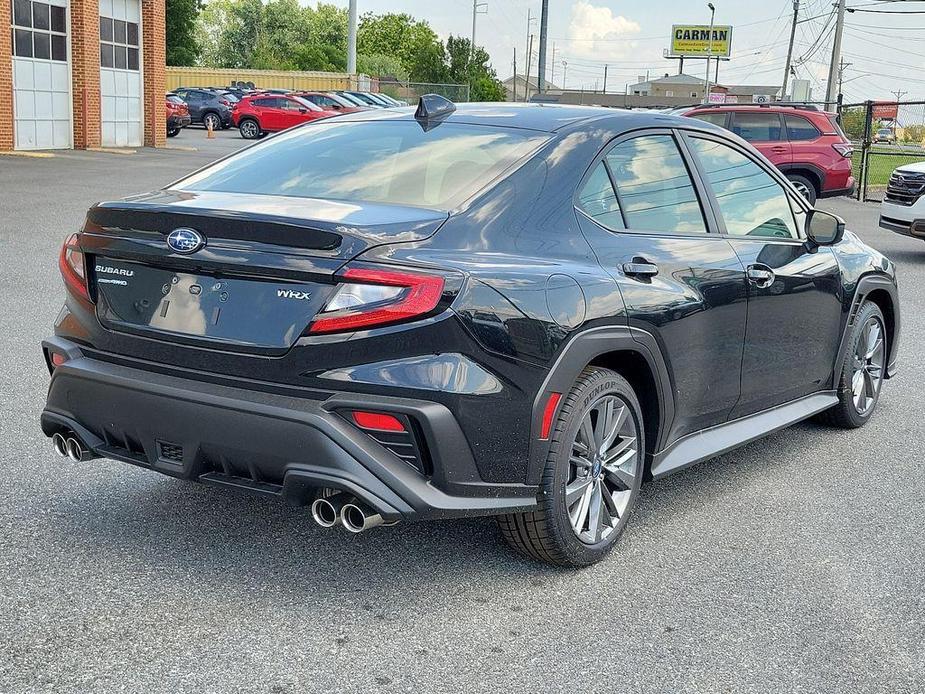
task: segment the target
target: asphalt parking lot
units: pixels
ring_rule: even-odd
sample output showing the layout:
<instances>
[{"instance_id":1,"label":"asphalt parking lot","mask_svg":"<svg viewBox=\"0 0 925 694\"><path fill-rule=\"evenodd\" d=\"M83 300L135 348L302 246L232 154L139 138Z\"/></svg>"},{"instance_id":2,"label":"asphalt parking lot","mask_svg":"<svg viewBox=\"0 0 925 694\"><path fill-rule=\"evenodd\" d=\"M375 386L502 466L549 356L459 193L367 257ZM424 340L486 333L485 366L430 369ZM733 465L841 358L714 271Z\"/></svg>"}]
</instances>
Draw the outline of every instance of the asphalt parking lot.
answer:
<instances>
[{"instance_id":1,"label":"asphalt parking lot","mask_svg":"<svg viewBox=\"0 0 925 694\"><path fill-rule=\"evenodd\" d=\"M237 692L277 694L321 691L834 692L925 692L925 491L922 413L925 395L925 244L877 229L877 207L848 200L823 201L820 206L845 216L851 228L899 264L903 329L900 374L886 385L879 412L865 429L845 433L808 422L646 487L626 534L609 560L580 572L556 570L513 556L490 520L397 525L354 536L318 528L305 510L170 479L116 462L62 463L37 427L48 379L39 348L61 305L62 290L56 262L60 245L94 201L152 189L244 144L235 130L212 139L192 129L169 143L199 150L140 150L134 155L68 151L48 160L0 156L0 393L0 692Z\"/></svg>"}]
</instances>

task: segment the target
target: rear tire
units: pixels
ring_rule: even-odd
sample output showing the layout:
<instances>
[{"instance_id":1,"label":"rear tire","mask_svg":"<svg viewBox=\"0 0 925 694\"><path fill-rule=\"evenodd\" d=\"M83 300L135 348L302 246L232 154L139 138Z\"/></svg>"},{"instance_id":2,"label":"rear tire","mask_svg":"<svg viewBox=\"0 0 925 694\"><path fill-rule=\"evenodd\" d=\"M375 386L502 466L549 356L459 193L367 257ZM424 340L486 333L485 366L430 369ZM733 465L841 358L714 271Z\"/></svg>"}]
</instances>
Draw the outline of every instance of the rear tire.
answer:
<instances>
[{"instance_id":1,"label":"rear tire","mask_svg":"<svg viewBox=\"0 0 925 694\"><path fill-rule=\"evenodd\" d=\"M221 119L218 114L212 112L208 112L203 117L203 125L208 129L211 124L212 131L217 131L221 129L222 125Z\"/></svg>"},{"instance_id":2,"label":"rear tire","mask_svg":"<svg viewBox=\"0 0 925 694\"><path fill-rule=\"evenodd\" d=\"M818 197L818 192L814 183L807 178L798 174L788 174L786 176L810 205L814 205Z\"/></svg>"},{"instance_id":3,"label":"rear tire","mask_svg":"<svg viewBox=\"0 0 925 694\"><path fill-rule=\"evenodd\" d=\"M839 403L835 406L819 415L819 420L828 425L851 429L858 428L867 423L875 411L882 388L889 353L884 317L878 306L867 300L862 305L857 315L836 386Z\"/></svg>"},{"instance_id":4,"label":"rear tire","mask_svg":"<svg viewBox=\"0 0 925 694\"><path fill-rule=\"evenodd\" d=\"M637 398L628 382L614 371L589 366L581 374L570 392L564 397L550 436L550 447L543 475L539 508L530 512L500 516L498 520L502 535L509 545L526 556L555 565L569 567L587 566L603 559L610 551L623 531L637 499L643 475L645 445L642 412Z\"/></svg>"},{"instance_id":5,"label":"rear tire","mask_svg":"<svg viewBox=\"0 0 925 694\"><path fill-rule=\"evenodd\" d=\"M242 120L239 125L239 130L242 138L250 140L258 139L261 134L261 130L257 121L251 118L247 118Z\"/></svg>"},{"instance_id":6,"label":"rear tire","mask_svg":"<svg viewBox=\"0 0 925 694\"><path fill-rule=\"evenodd\" d=\"M175 129L168 129L166 135L168 137L173 137L177 136L180 132L180 131L179 127Z\"/></svg>"}]
</instances>

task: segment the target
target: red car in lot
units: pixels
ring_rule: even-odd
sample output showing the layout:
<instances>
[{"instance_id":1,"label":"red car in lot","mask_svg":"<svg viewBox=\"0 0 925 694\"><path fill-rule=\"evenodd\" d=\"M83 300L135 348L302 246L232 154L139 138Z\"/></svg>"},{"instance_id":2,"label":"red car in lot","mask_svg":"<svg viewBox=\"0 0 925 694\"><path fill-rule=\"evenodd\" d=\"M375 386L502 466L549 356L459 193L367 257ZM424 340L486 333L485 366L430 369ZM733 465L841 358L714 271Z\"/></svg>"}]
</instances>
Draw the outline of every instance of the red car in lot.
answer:
<instances>
[{"instance_id":1,"label":"red car in lot","mask_svg":"<svg viewBox=\"0 0 925 694\"><path fill-rule=\"evenodd\" d=\"M242 137L246 139L256 139L266 133L281 131L302 123L331 116L336 112L326 110L310 102L290 94L257 93L245 97L233 105L232 116L233 124L238 127Z\"/></svg>"},{"instance_id":2,"label":"red car in lot","mask_svg":"<svg viewBox=\"0 0 925 694\"><path fill-rule=\"evenodd\" d=\"M817 198L851 194L856 183L852 174L853 146L839 127L836 114L819 110L812 106L770 105L705 105L692 108L683 115L713 123L732 131L751 143L773 164L778 167L812 205Z\"/></svg>"}]
</instances>

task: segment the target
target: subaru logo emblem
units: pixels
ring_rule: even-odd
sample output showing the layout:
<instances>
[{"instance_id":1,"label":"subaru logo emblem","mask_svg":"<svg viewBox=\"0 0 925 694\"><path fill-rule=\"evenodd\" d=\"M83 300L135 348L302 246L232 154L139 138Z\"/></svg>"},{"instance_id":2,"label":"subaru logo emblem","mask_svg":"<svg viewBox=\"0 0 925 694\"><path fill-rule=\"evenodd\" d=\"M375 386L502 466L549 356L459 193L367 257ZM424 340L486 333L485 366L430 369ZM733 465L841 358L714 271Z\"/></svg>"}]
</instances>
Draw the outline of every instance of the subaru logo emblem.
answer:
<instances>
[{"instance_id":1,"label":"subaru logo emblem","mask_svg":"<svg viewBox=\"0 0 925 694\"><path fill-rule=\"evenodd\" d=\"M166 242L169 248L177 253L186 254L194 253L205 246L205 239L200 233L193 229L189 228L177 228L170 232L167 238Z\"/></svg>"}]
</instances>

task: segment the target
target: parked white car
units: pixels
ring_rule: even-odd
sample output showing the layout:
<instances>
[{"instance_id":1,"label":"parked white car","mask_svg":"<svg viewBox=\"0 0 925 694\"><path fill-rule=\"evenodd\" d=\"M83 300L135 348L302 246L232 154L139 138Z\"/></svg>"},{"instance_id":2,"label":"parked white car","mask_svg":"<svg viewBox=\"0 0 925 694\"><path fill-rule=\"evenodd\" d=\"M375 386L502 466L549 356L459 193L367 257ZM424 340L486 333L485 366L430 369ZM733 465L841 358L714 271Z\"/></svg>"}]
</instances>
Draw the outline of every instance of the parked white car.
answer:
<instances>
[{"instance_id":1,"label":"parked white car","mask_svg":"<svg viewBox=\"0 0 925 694\"><path fill-rule=\"evenodd\" d=\"M895 169L890 178L884 200L881 204L880 219L880 226L898 233L925 240L925 162L904 165Z\"/></svg>"}]
</instances>

